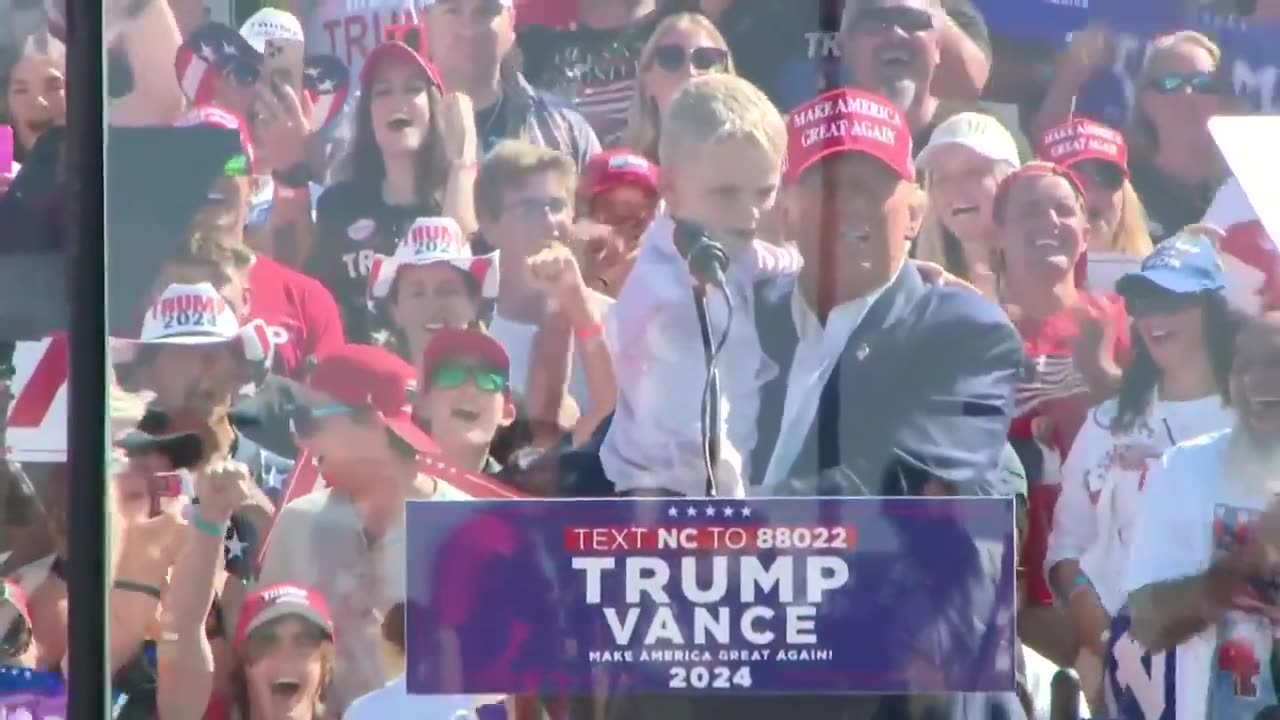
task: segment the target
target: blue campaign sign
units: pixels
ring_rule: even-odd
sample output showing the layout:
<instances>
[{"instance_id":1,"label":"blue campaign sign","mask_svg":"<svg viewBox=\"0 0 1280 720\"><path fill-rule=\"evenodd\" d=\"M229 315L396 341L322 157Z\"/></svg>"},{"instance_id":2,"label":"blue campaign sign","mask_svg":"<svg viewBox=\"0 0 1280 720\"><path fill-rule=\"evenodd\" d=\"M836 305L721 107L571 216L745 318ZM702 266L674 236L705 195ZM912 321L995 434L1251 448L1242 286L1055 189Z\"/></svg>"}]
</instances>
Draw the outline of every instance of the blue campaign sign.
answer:
<instances>
[{"instance_id":1,"label":"blue campaign sign","mask_svg":"<svg viewBox=\"0 0 1280 720\"><path fill-rule=\"evenodd\" d=\"M1013 690L1014 517L1012 500L992 498L934 499L821 498L794 499L422 501L408 503L407 590L408 689L414 693L589 693L603 686L614 692L852 693L857 692L1001 692Z\"/></svg>"}]
</instances>

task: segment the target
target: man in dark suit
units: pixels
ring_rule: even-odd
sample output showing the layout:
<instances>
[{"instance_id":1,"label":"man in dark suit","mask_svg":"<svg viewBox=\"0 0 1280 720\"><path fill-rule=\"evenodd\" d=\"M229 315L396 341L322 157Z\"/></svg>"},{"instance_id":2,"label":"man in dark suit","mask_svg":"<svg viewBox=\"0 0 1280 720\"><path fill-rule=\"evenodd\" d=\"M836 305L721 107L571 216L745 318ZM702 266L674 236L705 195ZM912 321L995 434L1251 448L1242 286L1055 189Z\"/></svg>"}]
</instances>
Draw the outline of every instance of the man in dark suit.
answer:
<instances>
[{"instance_id":1,"label":"man in dark suit","mask_svg":"<svg viewBox=\"0 0 1280 720\"><path fill-rule=\"evenodd\" d=\"M796 240L806 263L794 282L759 287L756 317L763 349L780 370L761 397L759 435L753 457L758 495L833 496L1014 495L1001 463L1012 410L1013 391L1023 360L1018 335L1002 310L968 289L927 283L906 256L924 212L924 196L914 182L910 129L899 111L883 97L844 87L822 95L792 112L782 198L786 237ZM944 662L950 648L993 647L998 595L1011 591L1012 577L997 585L983 578L999 576L1000 556L978 552L957 523L954 544L944 548L914 542L911 522L894 523L909 557L920 557L920 564L907 562L880 586L883 602L864 611L882 616L889 642L877 652L898 654L903 666L924 667L936 681L954 673ZM979 718L1024 716L1014 693L1003 694L818 697L755 698L731 714L753 718ZM957 577L932 597L922 597L924 560L944 552ZM903 617L902 607L918 608L916 617Z\"/></svg>"},{"instance_id":2,"label":"man in dark suit","mask_svg":"<svg viewBox=\"0 0 1280 720\"><path fill-rule=\"evenodd\" d=\"M763 392L759 436L752 464L764 495L830 495L1009 494L999 466L1011 415L1013 391L1023 357L1017 333L1002 310L964 287L927 284L906 257L924 210L924 196L914 182L909 131L896 107L872 94L844 87L821 96L792 113L783 203L785 235L798 243L806 264L793 283L761 287L756 311L763 349L781 370Z\"/></svg>"}]
</instances>

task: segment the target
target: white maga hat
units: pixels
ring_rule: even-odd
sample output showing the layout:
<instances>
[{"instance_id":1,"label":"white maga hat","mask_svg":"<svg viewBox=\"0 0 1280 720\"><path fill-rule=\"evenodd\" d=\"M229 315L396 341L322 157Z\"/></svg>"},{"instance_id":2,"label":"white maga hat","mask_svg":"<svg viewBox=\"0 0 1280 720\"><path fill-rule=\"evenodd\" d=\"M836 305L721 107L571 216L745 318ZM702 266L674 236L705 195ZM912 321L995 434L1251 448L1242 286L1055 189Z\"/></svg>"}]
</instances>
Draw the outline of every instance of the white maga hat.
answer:
<instances>
[{"instance_id":1,"label":"white maga hat","mask_svg":"<svg viewBox=\"0 0 1280 720\"><path fill-rule=\"evenodd\" d=\"M499 255L498 251L482 256L473 256L470 244L455 221L447 217L427 217L416 219L400 242L391 257L380 255L375 257L369 276L369 295L375 299L383 299L388 295L398 271L408 265L420 266L444 262L472 275L478 284L482 297L492 299L497 297L499 276L497 264Z\"/></svg>"}]
</instances>

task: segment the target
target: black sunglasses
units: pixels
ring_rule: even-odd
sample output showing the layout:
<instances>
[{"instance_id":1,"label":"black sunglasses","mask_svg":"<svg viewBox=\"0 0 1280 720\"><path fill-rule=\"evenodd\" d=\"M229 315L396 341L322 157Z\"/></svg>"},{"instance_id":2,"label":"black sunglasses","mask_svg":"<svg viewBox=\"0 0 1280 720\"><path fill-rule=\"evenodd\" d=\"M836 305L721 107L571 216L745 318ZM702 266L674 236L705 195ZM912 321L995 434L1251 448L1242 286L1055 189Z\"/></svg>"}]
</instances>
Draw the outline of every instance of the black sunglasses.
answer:
<instances>
[{"instance_id":1,"label":"black sunglasses","mask_svg":"<svg viewBox=\"0 0 1280 720\"><path fill-rule=\"evenodd\" d=\"M1161 94L1175 94L1187 89L1196 94L1215 94L1217 90L1217 84L1213 74L1206 72L1198 72L1189 74L1167 73L1153 77L1148 85L1154 91Z\"/></svg>"},{"instance_id":2,"label":"black sunglasses","mask_svg":"<svg viewBox=\"0 0 1280 720\"><path fill-rule=\"evenodd\" d=\"M227 61L223 71L223 76L244 88L258 84L261 72L260 66L249 60L236 57Z\"/></svg>"},{"instance_id":3,"label":"black sunglasses","mask_svg":"<svg viewBox=\"0 0 1280 720\"><path fill-rule=\"evenodd\" d=\"M1203 300L1200 293L1178 293L1152 287L1150 288L1128 293L1125 298L1126 309L1131 317L1136 318L1177 313L1202 304Z\"/></svg>"},{"instance_id":4,"label":"black sunglasses","mask_svg":"<svg viewBox=\"0 0 1280 720\"><path fill-rule=\"evenodd\" d=\"M932 14L925 10L904 6L873 6L859 13L851 25L852 30L856 32L878 33L897 28L908 34L923 32L934 29L934 19Z\"/></svg>"},{"instance_id":5,"label":"black sunglasses","mask_svg":"<svg viewBox=\"0 0 1280 720\"><path fill-rule=\"evenodd\" d=\"M697 71L705 72L726 67L728 57L728 51L717 47L703 46L687 50L679 44L661 44L654 48L653 59L656 64L667 72L676 72L682 69L687 61Z\"/></svg>"},{"instance_id":6,"label":"black sunglasses","mask_svg":"<svg viewBox=\"0 0 1280 720\"><path fill-rule=\"evenodd\" d=\"M314 407L299 404L293 406L290 411L290 425L294 434L301 438L310 437L318 431L320 423L326 418L354 413L356 409L346 405L337 404Z\"/></svg>"}]
</instances>

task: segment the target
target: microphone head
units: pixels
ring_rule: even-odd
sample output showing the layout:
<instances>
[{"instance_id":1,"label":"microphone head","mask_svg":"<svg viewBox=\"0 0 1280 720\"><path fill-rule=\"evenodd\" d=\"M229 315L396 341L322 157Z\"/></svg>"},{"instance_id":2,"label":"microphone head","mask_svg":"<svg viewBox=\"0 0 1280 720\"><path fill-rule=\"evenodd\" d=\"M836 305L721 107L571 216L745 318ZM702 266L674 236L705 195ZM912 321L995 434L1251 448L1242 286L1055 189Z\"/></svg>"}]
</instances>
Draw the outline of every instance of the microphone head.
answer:
<instances>
[{"instance_id":1,"label":"microphone head","mask_svg":"<svg viewBox=\"0 0 1280 720\"><path fill-rule=\"evenodd\" d=\"M709 233L700 225L690 221L674 219L673 239L674 244L682 258L688 259L694 248L703 243L710 242Z\"/></svg>"}]
</instances>

